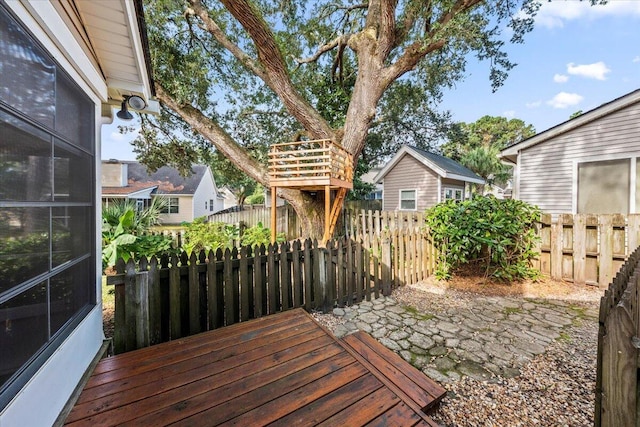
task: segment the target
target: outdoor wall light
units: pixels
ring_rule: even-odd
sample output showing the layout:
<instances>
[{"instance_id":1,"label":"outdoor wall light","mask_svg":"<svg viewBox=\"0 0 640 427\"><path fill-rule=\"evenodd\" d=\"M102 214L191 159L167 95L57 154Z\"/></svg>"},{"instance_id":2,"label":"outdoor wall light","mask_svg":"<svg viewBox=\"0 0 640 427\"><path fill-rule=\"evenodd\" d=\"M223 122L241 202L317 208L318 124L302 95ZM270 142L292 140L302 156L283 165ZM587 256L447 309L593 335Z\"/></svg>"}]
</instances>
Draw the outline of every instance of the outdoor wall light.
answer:
<instances>
[{"instance_id":1,"label":"outdoor wall light","mask_svg":"<svg viewBox=\"0 0 640 427\"><path fill-rule=\"evenodd\" d=\"M121 110L116 113L117 117L123 120L132 120L133 116L128 110L129 107L135 110L141 110L147 107L147 103L142 97L135 95L127 96L129 95L123 95L123 100L121 104Z\"/></svg>"}]
</instances>

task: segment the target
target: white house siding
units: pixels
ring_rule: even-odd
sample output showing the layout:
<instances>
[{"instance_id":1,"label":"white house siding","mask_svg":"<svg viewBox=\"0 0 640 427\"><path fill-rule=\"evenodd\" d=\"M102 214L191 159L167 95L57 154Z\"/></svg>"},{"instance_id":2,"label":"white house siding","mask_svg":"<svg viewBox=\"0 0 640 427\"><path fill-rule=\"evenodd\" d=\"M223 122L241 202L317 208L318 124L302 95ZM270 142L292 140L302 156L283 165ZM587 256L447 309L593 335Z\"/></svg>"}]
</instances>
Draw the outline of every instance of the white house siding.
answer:
<instances>
[{"instance_id":1,"label":"white house siding","mask_svg":"<svg viewBox=\"0 0 640 427\"><path fill-rule=\"evenodd\" d=\"M417 210L421 211L438 203L438 175L410 155L404 155L392 169L384 176L383 187L383 210L399 210L399 196L400 190L406 190L417 189Z\"/></svg>"},{"instance_id":2,"label":"white house siding","mask_svg":"<svg viewBox=\"0 0 640 427\"><path fill-rule=\"evenodd\" d=\"M635 104L607 115L549 140L523 150L520 154L520 162L517 192L517 198L538 206L545 212L555 214L575 212L574 199L574 182L577 162L593 161L640 156L640 104Z\"/></svg>"},{"instance_id":3,"label":"white house siding","mask_svg":"<svg viewBox=\"0 0 640 427\"><path fill-rule=\"evenodd\" d=\"M194 218L193 213L193 197L190 195L172 195L168 194L166 195L162 195L162 197L173 198L178 198L178 214L161 214L159 219L160 219L161 224L179 224L183 222L192 222ZM203 202L203 208L204 206L204 200Z\"/></svg>"},{"instance_id":4,"label":"white house siding","mask_svg":"<svg viewBox=\"0 0 640 427\"><path fill-rule=\"evenodd\" d=\"M82 320L79 324L30 379L27 383L0 413L0 426L43 426L52 425L77 385L88 366L99 350L104 336L102 330L102 311L100 297L97 304ZM95 166L97 176L100 171L100 142L101 102L106 100L107 89L101 74L93 66L91 61L87 58L50 2L34 1L25 6L26 2L10 1L5 3L38 40L41 44L91 99L95 105L95 133L96 147ZM96 257L96 273L95 284L97 297L101 295L100 258ZM96 181L95 200L96 206L100 206L100 186ZM100 210L96 208L95 226L98 231L101 227ZM93 236L96 247L100 247L101 243L98 233ZM46 32L41 25L42 22L46 23ZM73 58L73 65L68 58Z\"/></svg>"},{"instance_id":5,"label":"white house siding","mask_svg":"<svg viewBox=\"0 0 640 427\"><path fill-rule=\"evenodd\" d=\"M194 194L193 199L193 205L194 219L203 216L207 216L221 209L218 206L221 202L218 202L216 188L212 174L208 167ZM214 203L213 211L210 209L209 204L212 199ZM206 209L205 206L205 201L206 203Z\"/></svg>"}]
</instances>

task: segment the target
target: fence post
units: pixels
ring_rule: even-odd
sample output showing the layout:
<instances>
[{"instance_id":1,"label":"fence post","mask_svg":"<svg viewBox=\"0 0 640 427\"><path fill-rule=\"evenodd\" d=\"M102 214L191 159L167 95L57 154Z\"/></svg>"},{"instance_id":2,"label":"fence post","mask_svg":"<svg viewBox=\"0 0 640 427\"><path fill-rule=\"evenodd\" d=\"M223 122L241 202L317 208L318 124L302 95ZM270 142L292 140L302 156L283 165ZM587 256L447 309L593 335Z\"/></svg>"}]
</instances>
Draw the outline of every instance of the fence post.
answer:
<instances>
[{"instance_id":1,"label":"fence post","mask_svg":"<svg viewBox=\"0 0 640 427\"><path fill-rule=\"evenodd\" d=\"M136 313L136 348L141 348L149 346L149 312L148 271L143 271L135 274L135 307L137 308Z\"/></svg>"},{"instance_id":2,"label":"fence post","mask_svg":"<svg viewBox=\"0 0 640 427\"><path fill-rule=\"evenodd\" d=\"M560 215L555 222L551 223L551 278L557 280L562 280L562 271L563 227L562 216Z\"/></svg>"},{"instance_id":3,"label":"fence post","mask_svg":"<svg viewBox=\"0 0 640 427\"><path fill-rule=\"evenodd\" d=\"M389 238L389 234L385 232L383 238L381 242L382 254L382 263L381 267L382 273L382 288L384 296L389 296L391 293L391 249L391 239Z\"/></svg>"},{"instance_id":4,"label":"fence post","mask_svg":"<svg viewBox=\"0 0 640 427\"><path fill-rule=\"evenodd\" d=\"M636 425L637 381L637 350L633 345L631 339L635 336L636 332L630 305L631 292L635 293L635 283L638 277L634 275L631 279L629 287L634 287L633 291L628 288L619 304L612 308L605 322L606 334L603 341L602 402L602 415L601 421L603 427L632 426Z\"/></svg>"},{"instance_id":5,"label":"fence post","mask_svg":"<svg viewBox=\"0 0 640 427\"><path fill-rule=\"evenodd\" d=\"M598 281L600 288L606 288L612 280L613 272L613 226L612 217L609 215L601 215L599 218L598 225L600 229L600 245L599 268L599 276Z\"/></svg>"},{"instance_id":6,"label":"fence post","mask_svg":"<svg viewBox=\"0 0 640 427\"><path fill-rule=\"evenodd\" d=\"M322 307L323 313L328 313L332 307L329 301L329 295L330 293L328 289L327 270L327 253L328 251L324 248L317 248L316 254L318 259L318 274L317 278L318 283L315 289L319 290L318 301L322 301ZM315 250L315 244L314 247Z\"/></svg>"}]
</instances>

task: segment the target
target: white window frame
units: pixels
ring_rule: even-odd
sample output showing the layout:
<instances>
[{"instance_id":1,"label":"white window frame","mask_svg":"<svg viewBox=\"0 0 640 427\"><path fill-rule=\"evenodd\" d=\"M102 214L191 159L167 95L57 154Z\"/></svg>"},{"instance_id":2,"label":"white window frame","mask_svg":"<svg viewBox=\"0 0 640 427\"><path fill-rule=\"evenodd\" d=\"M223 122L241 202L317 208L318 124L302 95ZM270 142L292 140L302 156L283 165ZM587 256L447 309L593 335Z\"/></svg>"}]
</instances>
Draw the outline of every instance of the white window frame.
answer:
<instances>
[{"instance_id":1,"label":"white window frame","mask_svg":"<svg viewBox=\"0 0 640 427\"><path fill-rule=\"evenodd\" d=\"M448 200L463 201L464 199L464 189L457 188L455 187L451 187L445 186L443 192L445 201ZM451 191L453 197L447 197L447 191ZM459 193L460 197L456 197L457 193Z\"/></svg>"},{"instance_id":2,"label":"white window frame","mask_svg":"<svg viewBox=\"0 0 640 427\"><path fill-rule=\"evenodd\" d=\"M417 200L418 196L417 189L413 188L411 189L400 189L398 195L399 193L399 197L398 210L403 211L417 211ZM404 192L408 192L411 191L414 193L414 200L413 198L414 204L414 208L412 209L406 209L402 208L402 201L403 201L402 197L402 193Z\"/></svg>"}]
</instances>

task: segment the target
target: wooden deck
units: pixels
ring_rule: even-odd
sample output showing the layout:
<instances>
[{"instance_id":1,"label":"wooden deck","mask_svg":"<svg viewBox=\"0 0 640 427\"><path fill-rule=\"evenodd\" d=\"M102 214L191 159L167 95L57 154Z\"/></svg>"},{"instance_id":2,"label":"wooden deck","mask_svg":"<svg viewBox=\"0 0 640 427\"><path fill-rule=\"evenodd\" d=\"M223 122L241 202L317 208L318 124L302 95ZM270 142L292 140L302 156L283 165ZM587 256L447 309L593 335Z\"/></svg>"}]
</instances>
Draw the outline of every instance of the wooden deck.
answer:
<instances>
[{"instance_id":1,"label":"wooden deck","mask_svg":"<svg viewBox=\"0 0 640 427\"><path fill-rule=\"evenodd\" d=\"M66 425L75 426L131 425L148 426L175 424L189 426L237 425L244 426L272 425L437 426L424 412L438 402L444 394L444 389L365 334L357 334L344 340L338 340L319 325L303 310L297 309L100 360L66 421Z\"/></svg>"}]
</instances>

